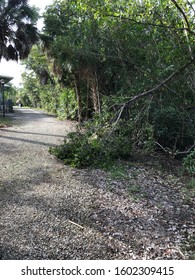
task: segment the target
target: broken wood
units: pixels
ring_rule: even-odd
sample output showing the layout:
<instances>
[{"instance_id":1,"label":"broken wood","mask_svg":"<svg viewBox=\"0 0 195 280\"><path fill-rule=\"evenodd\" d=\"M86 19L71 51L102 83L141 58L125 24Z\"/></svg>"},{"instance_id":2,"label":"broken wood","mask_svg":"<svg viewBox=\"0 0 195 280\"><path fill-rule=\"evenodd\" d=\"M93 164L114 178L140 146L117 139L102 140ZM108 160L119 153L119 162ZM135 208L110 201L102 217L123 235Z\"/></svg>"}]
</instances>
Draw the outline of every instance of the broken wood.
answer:
<instances>
[{"instance_id":1,"label":"broken wood","mask_svg":"<svg viewBox=\"0 0 195 280\"><path fill-rule=\"evenodd\" d=\"M83 230L84 230L84 227L80 225L79 224L74 222L70 220L67 221L74 225L78 227Z\"/></svg>"}]
</instances>

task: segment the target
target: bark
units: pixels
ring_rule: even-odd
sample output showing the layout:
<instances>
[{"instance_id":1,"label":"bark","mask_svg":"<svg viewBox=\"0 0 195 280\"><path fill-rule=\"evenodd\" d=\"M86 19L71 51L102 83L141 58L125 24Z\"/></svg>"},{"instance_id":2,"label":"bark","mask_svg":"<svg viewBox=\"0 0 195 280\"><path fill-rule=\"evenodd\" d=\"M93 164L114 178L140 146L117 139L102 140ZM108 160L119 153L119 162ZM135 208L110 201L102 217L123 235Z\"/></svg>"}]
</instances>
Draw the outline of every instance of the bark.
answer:
<instances>
[{"instance_id":1,"label":"bark","mask_svg":"<svg viewBox=\"0 0 195 280\"><path fill-rule=\"evenodd\" d=\"M90 98L92 103L93 109L94 112L99 113L101 112L101 105L99 89L98 77L97 76L96 70L95 70L91 68L86 68L83 72L83 78L86 80L87 84L88 93L90 93ZM89 103L90 105L90 101L87 96L88 105Z\"/></svg>"},{"instance_id":2,"label":"bark","mask_svg":"<svg viewBox=\"0 0 195 280\"><path fill-rule=\"evenodd\" d=\"M94 110L96 113L100 113L101 112L100 97L98 81L97 75L95 71L94 70L90 70L88 73L88 78L87 76L88 82L88 84L90 88L92 100L93 102L93 106Z\"/></svg>"}]
</instances>

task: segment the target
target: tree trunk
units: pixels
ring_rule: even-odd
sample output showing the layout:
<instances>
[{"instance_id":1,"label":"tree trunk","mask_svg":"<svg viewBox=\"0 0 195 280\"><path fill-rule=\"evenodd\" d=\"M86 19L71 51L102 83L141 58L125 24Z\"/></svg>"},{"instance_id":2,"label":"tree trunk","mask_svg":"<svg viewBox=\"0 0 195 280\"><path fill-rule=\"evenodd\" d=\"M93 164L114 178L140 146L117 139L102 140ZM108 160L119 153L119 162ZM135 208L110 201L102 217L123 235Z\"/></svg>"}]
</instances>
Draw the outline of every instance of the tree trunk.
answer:
<instances>
[{"instance_id":1,"label":"tree trunk","mask_svg":"<svg viewBox=\"0 0 195 280\"><path fill-rule=\"evenodd\" d=\"M99 91L98 80L96 72L93 70L89 70L87 78L88 82L88 85L90 89L92 101L93 103L93 107L95 112L100 114L101 112L100 95Z\"/></svg>"},{"instance_id":2,"label":"tree trunk","mask_svg":"<svg viewBox=\"0 0 195 280\"><path fill-rule=\"evenodd\" d=\"M79 73L74 73L74 77L75 89L77 99L78 109L78 119L79 125L82 121L82 101L80 89L80 78Z\"/></svg>"}]
</instances>

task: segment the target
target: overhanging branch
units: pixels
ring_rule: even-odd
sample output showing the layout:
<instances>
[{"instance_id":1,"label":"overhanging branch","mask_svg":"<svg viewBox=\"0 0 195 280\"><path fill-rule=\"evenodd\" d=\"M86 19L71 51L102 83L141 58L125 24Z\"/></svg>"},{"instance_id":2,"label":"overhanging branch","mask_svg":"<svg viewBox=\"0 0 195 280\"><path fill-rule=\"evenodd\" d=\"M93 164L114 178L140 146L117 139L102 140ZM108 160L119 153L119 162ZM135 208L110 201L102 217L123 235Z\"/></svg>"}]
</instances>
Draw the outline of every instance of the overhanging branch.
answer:
<instances>
[{"instance_id":1,"label":"overhanging branch","mask_svg":"<svg viewBox=\"0 0 195 280\"><path fill-rule=\"evenodd\" d=\"M123 16L110 14L104 14L104 16L116 18L118 18L122 20L130 21L136 24L149 26L160 27L158 28L173 29L179 31L187 31L192 34L195 35L195 31L194 33L189 27L189 23L187 19L188 24L187 27L180 28L173 26L161 24L159 24L148 22L144 22L135 20L135 19Z\"/></svg>"},{"instance_id":2,"label":"overhanging branch","mask_svg":"<svg viewBox=\"0 0 195 280\"><path fill-rule=\"evenodd\" d=\"M137 100L150 95L155 93L158 90L164 86L166 86L173 78L181 73L192 64L195 62L194 58L193 60L192 58L190 61L183 66L178 70L173 73L168 77L160 83L153 88L149 90L143 92L135 96L128 101L123 104L122 104L121 108L122 108L122 111L126 108L128 107ZM121 109L120 110L119 113L122 114Z\"/></svg>"},{"instance_id":3,"label":"overhanging branch","mask_svg":"<svg viewBox=\"0 0 195 280\"><path fill-rule=\"evenodd\" d=\"M190 25L188 21L187 17L184 11L183 10L175 0L171 0L172 2L181 13L183 16L187 26L187 29L190 33L191 30Z\"/></svg>"}]
</instances>

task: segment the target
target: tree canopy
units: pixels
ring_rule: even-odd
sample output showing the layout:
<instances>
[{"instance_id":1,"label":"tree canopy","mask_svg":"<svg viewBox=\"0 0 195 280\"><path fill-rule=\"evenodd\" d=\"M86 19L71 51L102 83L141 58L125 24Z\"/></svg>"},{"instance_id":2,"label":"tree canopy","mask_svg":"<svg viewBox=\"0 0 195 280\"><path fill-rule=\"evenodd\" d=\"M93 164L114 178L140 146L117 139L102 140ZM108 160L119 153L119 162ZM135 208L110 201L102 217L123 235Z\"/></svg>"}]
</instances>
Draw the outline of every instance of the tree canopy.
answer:
<instances>
[{"instance_id":1,"label":"tree canopy","mask_svg":"<svg viewBox=\"0 0 195 280\"><path fill-rule=\"evenodd\" d=\"M56 113L68 117L75 118L81 123L87 119L92 123L91 134L106 139L121 133L121 138L133 145L146 148L159 147L174 154L190 152L194 146L194 130L195 72L194 54L195 50L194 37L195 39L194 21L195 9L192 1L180 0L181 1L169 0L158 1L150 0L135 1L129 0L112 1L108 0L76 0L58 0L48 7L44 15L44 30L41 36L42 42L37 51L32 51L26 63L29 69L33 70L40 87L38 97L39 103ZM43 84L46 88L43 94Z\"/></svg>"},{"instance_id":2,"label":"tree canopy","mask_svg":"<svg viewBox=\"0 0 195 280\"><path fill-rule=\"evenodd\" d=\"M32 45L37 42L39 37L36 26L36 22L38 18L38 11L34 8L30 7L27 0L1 0L0 3L0 61L2 57L8 60L13 60L24 59L29 55Z\"/></svg>"}]
</instances>

